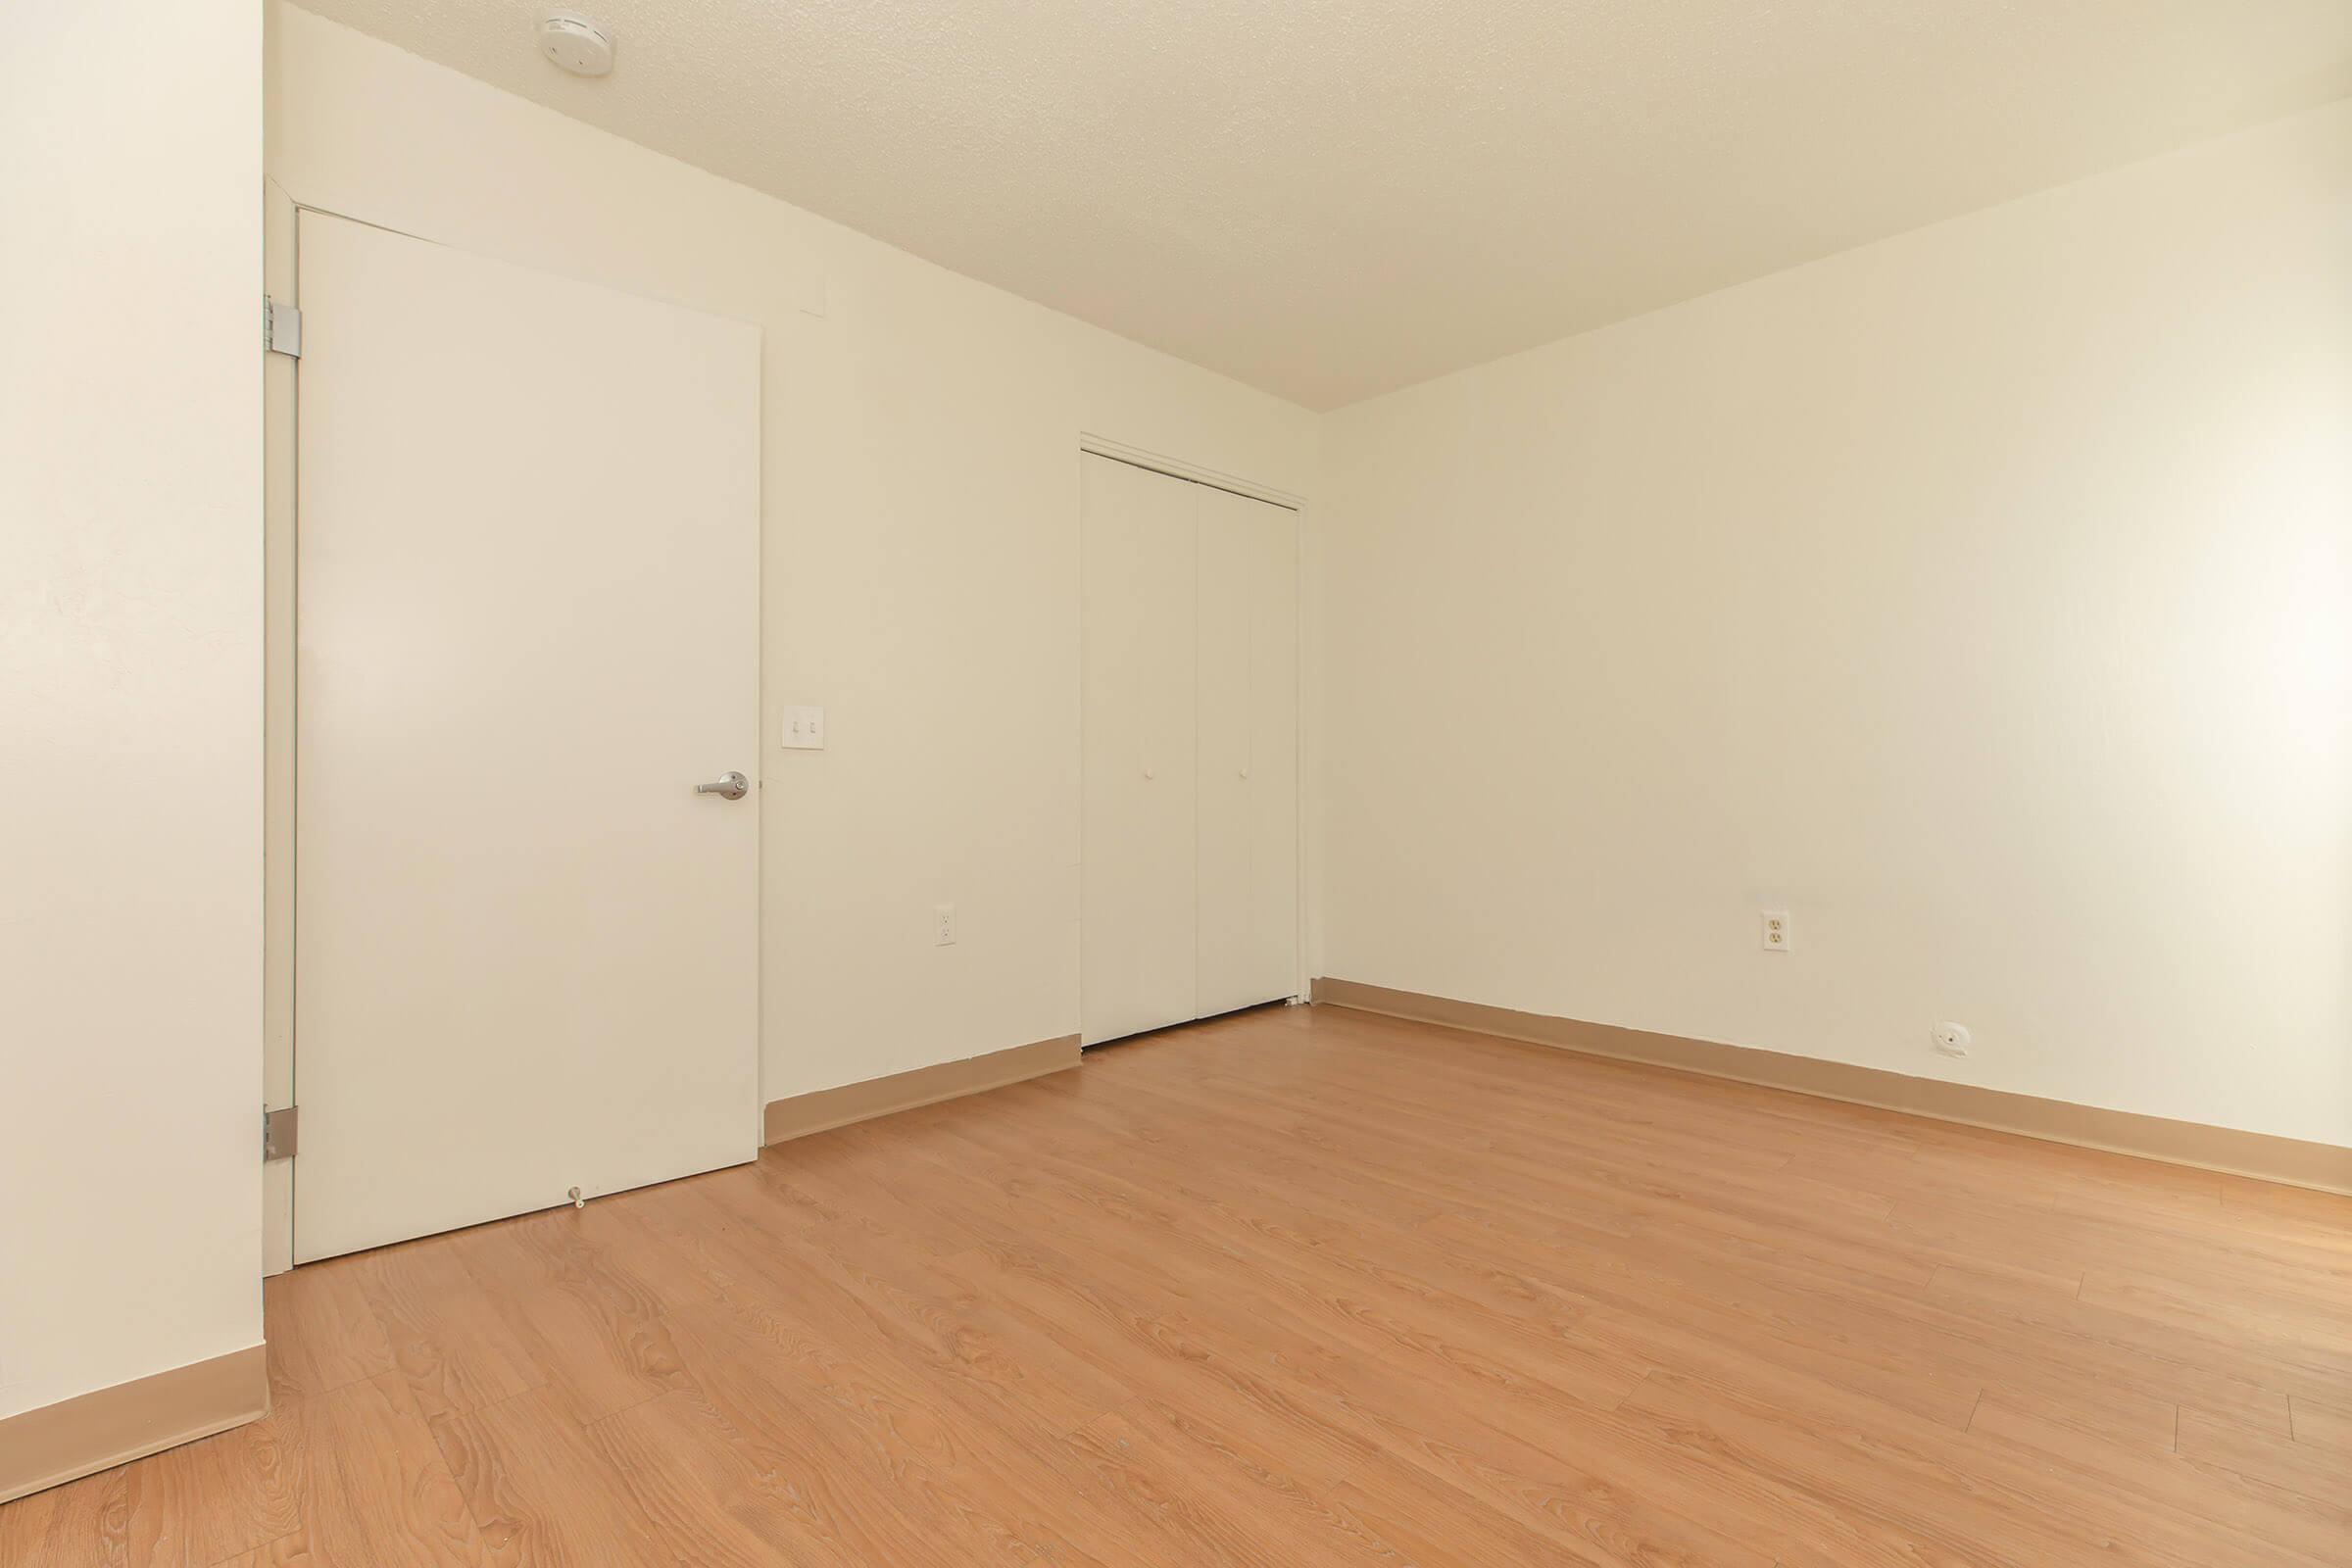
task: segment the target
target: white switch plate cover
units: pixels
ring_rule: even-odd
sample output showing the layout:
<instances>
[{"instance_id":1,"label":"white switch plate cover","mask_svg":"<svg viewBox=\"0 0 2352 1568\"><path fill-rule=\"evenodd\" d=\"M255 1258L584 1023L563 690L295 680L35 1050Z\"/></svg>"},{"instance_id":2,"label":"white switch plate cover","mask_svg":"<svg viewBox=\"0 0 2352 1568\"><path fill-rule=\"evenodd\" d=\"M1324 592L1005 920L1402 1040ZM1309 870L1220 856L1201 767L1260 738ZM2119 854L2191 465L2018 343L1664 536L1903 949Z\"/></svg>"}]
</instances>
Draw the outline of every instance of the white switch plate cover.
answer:
<instances>
[{"instance_id":1,"label":"white switch plate cover","mask_svg":"<svg viewBox=\"0 0 2352 1568\"><path fill-rule=\"evenodd\" d=\"M825 748L825 710L820 706L787 707L783 711L780 743L783 748L820 750Z\"/></svg>"}]
</instances>

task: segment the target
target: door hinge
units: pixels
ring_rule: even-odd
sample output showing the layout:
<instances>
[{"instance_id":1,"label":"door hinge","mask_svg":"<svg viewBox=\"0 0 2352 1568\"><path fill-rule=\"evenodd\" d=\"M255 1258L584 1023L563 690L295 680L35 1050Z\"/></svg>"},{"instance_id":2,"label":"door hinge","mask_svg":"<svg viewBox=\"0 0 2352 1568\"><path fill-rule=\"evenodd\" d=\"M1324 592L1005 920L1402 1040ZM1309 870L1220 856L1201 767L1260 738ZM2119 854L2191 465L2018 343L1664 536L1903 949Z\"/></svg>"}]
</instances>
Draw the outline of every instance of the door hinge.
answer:
<instances>
[{"instance_id":1,"label":"door hinge","mask_svg":"<svg viewBox=\"0 0 2352 1568\"><path fill-rule=\"evenodd\" d=\"M288 1106L273 1110L265 1109L263 1120L263 1157L266 1162L291 1157L297 1152L299 1122L298 1107Z\"/></svg>"},{"instance_id":2,"label":"door hinge","mask_svg":"<svg viewBox=\"0 0 2352 1568\"><path fill-rule=\"evenodd\" d=\"M302 316L297 306L265 298L265 350L299 359L302 353Z\"/></svg>"}]
</instances>

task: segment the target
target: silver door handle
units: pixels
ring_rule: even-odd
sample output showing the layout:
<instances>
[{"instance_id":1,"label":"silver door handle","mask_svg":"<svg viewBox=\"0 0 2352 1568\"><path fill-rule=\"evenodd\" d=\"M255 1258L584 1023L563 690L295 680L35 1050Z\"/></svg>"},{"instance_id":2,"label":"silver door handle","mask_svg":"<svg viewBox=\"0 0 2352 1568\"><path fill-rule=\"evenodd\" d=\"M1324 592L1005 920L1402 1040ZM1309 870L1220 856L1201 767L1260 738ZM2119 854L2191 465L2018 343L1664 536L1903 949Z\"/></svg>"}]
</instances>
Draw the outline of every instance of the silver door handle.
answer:
<instances>
[{"instance_id":1,"label":"silver door handle","mask_svg":"<svg viewBox=\"0 0 2352 1568\"><path fill-rule=\"evenodd\" d=\"M738 771L729 771L714 781L697 784L695 788L697 794L717 795L728 800L739 800L748 793L750 785L746 775Z\"/></svg>"}]
</instances>

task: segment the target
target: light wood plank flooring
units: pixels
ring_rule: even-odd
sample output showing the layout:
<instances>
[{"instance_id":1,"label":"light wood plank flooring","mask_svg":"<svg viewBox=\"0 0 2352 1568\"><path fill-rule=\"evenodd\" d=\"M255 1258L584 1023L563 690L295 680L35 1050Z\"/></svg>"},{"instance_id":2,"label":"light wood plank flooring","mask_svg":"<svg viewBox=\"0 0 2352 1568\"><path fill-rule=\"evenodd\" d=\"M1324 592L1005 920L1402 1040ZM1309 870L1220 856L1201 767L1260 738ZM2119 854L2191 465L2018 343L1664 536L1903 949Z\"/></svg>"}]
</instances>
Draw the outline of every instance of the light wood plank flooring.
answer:
<instances>
[{"instance_id":1,"label":"light wood plank flooring","mask_svg":"<svg viewBox=\"0 0 2352 1568\"><path fill-rule=\"evenodd\" d=\"M2294 1568L2352 1564L2352 1201L1332 1009L1262 1010L1093 1054L1080 1071L770 1149L757 1165L306 1268L268 1287L275 1411L266 1422L0 1508L0 1561L17 1568L126 1563L857 1565L1525 1564Z\"/></svg>"}]
</instances>

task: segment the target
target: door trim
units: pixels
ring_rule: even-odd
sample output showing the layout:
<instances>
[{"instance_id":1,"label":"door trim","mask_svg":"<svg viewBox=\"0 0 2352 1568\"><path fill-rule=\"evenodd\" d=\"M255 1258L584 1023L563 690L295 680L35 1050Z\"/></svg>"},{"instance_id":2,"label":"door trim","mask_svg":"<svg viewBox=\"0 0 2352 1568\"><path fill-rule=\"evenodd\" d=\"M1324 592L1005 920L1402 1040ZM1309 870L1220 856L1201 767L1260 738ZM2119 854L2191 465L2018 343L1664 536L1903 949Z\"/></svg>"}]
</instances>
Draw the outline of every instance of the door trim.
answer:
<instances>
[{"instance_id":1,"label":"door trim","mask_svg":"<svg viewBox=\"0 0 2352 1568\"><path fill-rule=\"evenodd\" d=\"M264 735L263 1110L275 1112L295 1105L293 899L296 616L296 481L299 447L297 422L299 360L265 352L263 431L265 622ZM275 179L264 175L264 284L267 297L299 304L298 242L300 207ZM263 1164L263 1276L281 1274L293 1266L293 1192L297 1160L289 1158Z\"/></svg>"}]
</instances>

